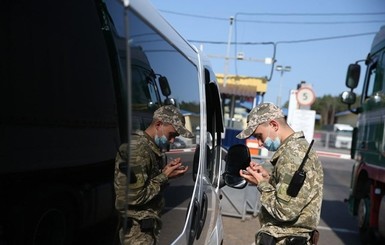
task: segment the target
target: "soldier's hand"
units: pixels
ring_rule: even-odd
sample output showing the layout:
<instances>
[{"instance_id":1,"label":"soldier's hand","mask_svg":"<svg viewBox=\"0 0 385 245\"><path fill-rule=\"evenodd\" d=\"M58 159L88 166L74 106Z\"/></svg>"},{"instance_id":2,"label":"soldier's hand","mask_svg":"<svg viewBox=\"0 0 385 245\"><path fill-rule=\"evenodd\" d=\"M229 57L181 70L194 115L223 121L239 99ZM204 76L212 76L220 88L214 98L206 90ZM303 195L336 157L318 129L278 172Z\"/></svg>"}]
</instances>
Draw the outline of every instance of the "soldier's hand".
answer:
<instances>
[{"instance_id":1,"label":"soldier's hand","mask_svg":"<svg viewBox=\"0 0 385 245\"><path fill-rule=\"evenodd\" d=\"M163 168L162 172L169 178L173 178L179 176L183 174L188 171L188 166L184 166L182 163L180 158L176 158L171 161Z\"/></svg>"},{"instance_id":2,"label":"soldier's hand","mask_svg":"<svg viewBox=\"0 0 385 245\"><path fill-rule=\"evenodd\" d=\"M250 168L258 173L260 173L264 179L268 180L270 179L270 175L267 170L263 168L260 164L253 162L250 163Z\"/></svg>"},{"instance_id":3,"label":"soldier's hand","mask_svg":"<svg viewBox=\"0 0 385 245\"><path fill-rule=\"evenodd\" d=\"M250 183L253 184L257 185L261 182L264 181L268 181L270 177L267 171L260 165L256 163L252 162L251 162L249 167L246 168L246 171L242 170L240 170L240 176L242 177Z\"/></svg>"}]
</instances>

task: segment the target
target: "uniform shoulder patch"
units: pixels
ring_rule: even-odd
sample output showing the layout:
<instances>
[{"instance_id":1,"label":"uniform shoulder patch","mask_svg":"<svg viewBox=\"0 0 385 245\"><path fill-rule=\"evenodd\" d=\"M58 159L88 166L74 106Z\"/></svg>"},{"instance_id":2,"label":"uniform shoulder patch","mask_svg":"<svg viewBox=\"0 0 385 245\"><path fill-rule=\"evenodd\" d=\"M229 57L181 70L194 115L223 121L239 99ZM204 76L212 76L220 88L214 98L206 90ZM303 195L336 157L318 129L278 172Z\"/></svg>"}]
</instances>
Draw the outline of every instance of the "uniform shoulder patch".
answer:
<instances>
[{"instance_id":1,"label":"uniform shoulder patch","mask_svg":"<svg viewBox=\"0 0 385 245\"><path fill-rule=\"evenodd\" d=\"M290 201L292 197L288 195L287 194L287 190L290 183L292 177L291 175L286 173L284 176L283 181L277 184L277 198L281 200L281 201L288 202Z\"/></svg>"}]
</instances>

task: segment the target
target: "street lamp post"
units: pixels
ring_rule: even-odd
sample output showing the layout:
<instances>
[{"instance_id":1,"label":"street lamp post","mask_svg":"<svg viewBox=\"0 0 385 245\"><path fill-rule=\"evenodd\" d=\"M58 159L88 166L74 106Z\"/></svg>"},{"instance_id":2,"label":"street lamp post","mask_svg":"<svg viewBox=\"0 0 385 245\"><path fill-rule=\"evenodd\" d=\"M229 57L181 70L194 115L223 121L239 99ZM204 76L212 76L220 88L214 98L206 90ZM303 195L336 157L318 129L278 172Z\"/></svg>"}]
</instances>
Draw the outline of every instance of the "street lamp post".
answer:
<instances>
[{"instance_id":1,"label":"street lamp post","mask_svg":"<svg viewBox=\"0 0 385 245\"><path fill-rule=\"evenodd\" d=\"M233 16L230 16L230 25L229 29L228 40L226 54L225 60L224 73L223 86L226 87L227 78L228 72L230 53L230 49L232 34L232 30L233 26L234 18Z\"/></svg>"},{"instance_id":2,"label":"street lamp post","mask_svg":"<svg viewBox=\"0 0 385 245\"><path fill-rule=\"evenodd\" d=\"M288 72L291 71L291 66L285 66L277 65L276 67L276 71L280 71L281 77L280 76L279 89L279 93L277 97L277 106L281 107L281 100L282 96L281 98L282 88L282 77L284 73L284 72Z\"/></svg>"}]
</instances>

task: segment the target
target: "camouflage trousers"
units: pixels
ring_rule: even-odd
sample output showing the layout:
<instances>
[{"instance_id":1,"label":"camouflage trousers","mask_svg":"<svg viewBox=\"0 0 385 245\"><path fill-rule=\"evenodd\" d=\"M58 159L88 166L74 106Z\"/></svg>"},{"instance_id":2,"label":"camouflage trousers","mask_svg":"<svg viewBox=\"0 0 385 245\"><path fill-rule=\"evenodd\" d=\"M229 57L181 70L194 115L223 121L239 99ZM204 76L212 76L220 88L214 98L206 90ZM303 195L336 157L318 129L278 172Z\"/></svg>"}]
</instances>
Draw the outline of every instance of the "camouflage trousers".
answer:
<instances>
[{"instance_id":1,"label":"camouflage trousers","mask_svg":"<svg viewBox=\"0 0 385 245\"><path fill-rule=\"evenodd\" d=\"M127 233L123 231L124 228L122 227L119 232L120 242L121 245L154 245L158 244L159 238L160 230L158 227L154 227L154 229L145 231L142 231L140 225L137 221L133 221L132 227L127 229Z\"/></svg>"}]
</instances>

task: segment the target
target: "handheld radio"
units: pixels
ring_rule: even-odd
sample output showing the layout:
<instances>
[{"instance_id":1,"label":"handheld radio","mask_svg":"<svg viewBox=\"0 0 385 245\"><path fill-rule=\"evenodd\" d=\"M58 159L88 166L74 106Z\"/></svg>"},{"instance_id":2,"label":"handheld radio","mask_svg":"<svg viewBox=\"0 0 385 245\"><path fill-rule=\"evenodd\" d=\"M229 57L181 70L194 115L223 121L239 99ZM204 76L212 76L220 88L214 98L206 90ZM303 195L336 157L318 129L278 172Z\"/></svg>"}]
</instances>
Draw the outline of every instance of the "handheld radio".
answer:
<instances>
[{"instance_id":1,"label":"handheld radio","mask_svg":"<svg viewBox=\"0 0 385 245\"><path fill-rule=\"evenodd\" d=\"M299 191L302 187L306 178L306 173L303 169L303 167L308 157L308 155L313 144L314 140L314 138L311 142L309 147L307 151L301 164L298 169L293 176L291 180L287 190L287 194L292 197L296 197L298 195Z\"/></svg>"}]
</instances>

